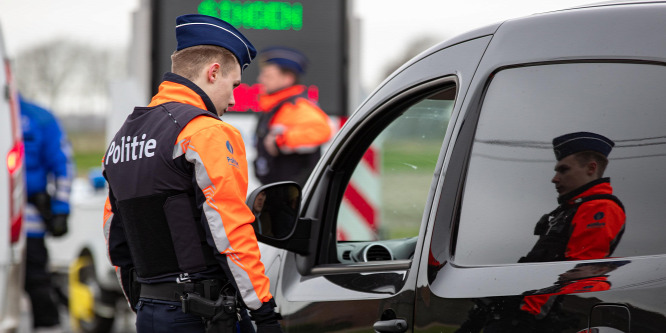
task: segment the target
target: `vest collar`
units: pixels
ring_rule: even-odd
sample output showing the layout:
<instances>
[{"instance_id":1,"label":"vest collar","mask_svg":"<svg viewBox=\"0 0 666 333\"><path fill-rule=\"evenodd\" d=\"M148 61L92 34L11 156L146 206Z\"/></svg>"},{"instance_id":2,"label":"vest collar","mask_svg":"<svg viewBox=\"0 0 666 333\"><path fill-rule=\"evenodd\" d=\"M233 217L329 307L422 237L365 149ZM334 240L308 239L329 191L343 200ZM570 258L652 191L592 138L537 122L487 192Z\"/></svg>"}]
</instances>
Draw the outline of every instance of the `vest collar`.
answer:
<instances>
[{"instance_id":1,"label":"vest collar","mask_svg":"<svg viewBox=\"0 0 666 333\"><path fill-rule=\"evenodd\" d=\"M175 102L192 105L204 110L211 112L217 116L217 112L213 103L204 91L190 80L174 73L168 72L163 75L163 81L158 88L158 92L152 99L148 106L151 107L169 102Z\"/></svg>"},{"instance_id":2,"label":"vest collar","mask_svg":"<svg viewBox=\"0 0 666 333\"><path fill-rule=\"evenodd\" d=\"M270 110L283 100L292 96L298 95L302 94L305 90L305 85L295 85L278 91L271 94L264 94L259 96L259 106L262 111L266 111Z\"/></svg>"},{"instance_id":3,"label":"vest collar","mask_svg":"<svg viewBox=\"0 0 666 333\"><path fill-rule=\"evenodd\" d=\"M586 197L595 194L612 194L612 188L610 184L610 178L604 177L590 182L562 196L558 197L558 204L571 203L575 200L582 197Z\"/></svg>"}]
</instances>

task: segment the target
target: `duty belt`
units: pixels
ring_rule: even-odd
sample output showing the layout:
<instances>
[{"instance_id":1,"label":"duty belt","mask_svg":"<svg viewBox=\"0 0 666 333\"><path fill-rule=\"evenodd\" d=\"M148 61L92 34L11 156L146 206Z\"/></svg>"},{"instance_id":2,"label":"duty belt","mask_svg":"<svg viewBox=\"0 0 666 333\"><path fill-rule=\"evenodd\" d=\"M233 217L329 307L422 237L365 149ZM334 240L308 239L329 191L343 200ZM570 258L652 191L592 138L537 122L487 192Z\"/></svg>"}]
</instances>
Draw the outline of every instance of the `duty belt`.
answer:
<instances>
[{"instance_id":1,"label":"duty belt","mask_svg":"<svg viewBox=\"0 0 666 333\"><path fill-rule=\"evenodd\" d=\"M181 296L182 296L188 293L195 293L207 299L216 300L220 294L221 284L219 280L205 280L199 282L177 283L171 283L141 284L140 298L141 297L166 301L181 301Z\"/></svg>"}]
</instances>

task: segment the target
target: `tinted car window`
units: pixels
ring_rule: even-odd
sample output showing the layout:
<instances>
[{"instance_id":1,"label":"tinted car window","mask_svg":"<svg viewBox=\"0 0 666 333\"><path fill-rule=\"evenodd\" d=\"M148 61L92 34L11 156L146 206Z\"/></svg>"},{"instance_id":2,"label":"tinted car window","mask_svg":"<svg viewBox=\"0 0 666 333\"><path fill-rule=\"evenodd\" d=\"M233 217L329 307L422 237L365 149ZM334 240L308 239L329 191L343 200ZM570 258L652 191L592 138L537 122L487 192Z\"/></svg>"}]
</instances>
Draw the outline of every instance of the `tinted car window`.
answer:
<instances>
[{"instance_id":1,"label":"tinted car window","mask_svg":"<svg viewBox=\"0 0 666 333\"><path fill-rule=\"evenodd\" d=\"M455 260L459 265L490 265L515 263L531 249L538 237L534 235L535 224L541 216L556 208L558 195L551 180L554 175L555 158L552 148L552 138L568 133L582 131L599 133L615 141L616 145L609 156L609 164L604 176L610 178L614 193L626 207L626 231L613 255L617 257L660 254L666 253L666 245L662 236L666 229L663 219L663 204L666 197L666 134L664 123L666 99L666 67L653 64L629 63L561 63L508 69L497 72L487 90L482 106L468 166L459 220Z\"/></svg>"},{"instance_id":2,"label":"tinted car window","mask_svg":"<svg viewBox=\"0 0 666 333\"><path fill-rule=\"evenodd\" d=\"M434 94L411 105L376 137L358 164L354 166L354 170L339 208L337 222L338 230L337 241L376 241L414 237L418 236L424 209L430 189L437 160L446 131L454 102L455 88L448 88L445 92Z\"/></svg>"}]
</instances>

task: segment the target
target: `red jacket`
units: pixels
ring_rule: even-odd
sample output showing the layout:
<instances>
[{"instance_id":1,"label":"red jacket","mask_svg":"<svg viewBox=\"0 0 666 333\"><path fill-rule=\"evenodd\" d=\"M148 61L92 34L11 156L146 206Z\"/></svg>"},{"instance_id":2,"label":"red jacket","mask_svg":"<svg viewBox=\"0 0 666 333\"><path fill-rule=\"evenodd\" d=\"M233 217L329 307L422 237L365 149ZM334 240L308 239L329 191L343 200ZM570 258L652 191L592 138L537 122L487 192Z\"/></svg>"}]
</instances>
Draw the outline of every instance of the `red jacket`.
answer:
<instances>
[{"instance_id":1,"label":"red jacket","mask_svg":"<svg viewBox=\"0 0 666 333\"><path fill-rule=\"evenodd\" d=\"M302 187L321 156L320 147L332 137L332 131L328 117L316 104L309 100L305 94L305 86L297 85L266 95L260 96L259 105L262 111L258 120L255 135L255 146L257 154L254 164L255 175L264 184L280 181L297 181ZM276 145L275 154L267 148Z\"/></svg>"},{"instance_id":2,"label":"red jacket","mask_svg":"<svg viewBox=\"0 0 666 333\"><path fill-rule=\"evenodd\" d=\"M524 262L560 260L576 260L599 259L609 257L622 236L626 218L624 210L619 201L613 200L612 189L609 178L602 178L587 184L569 194L559 198L560 207L546 216L542 221L550 220L560 222L547 226L537 227L535 233L540 234L540 239L529 254L520 261ZM542 290L543 294L526 296L523 300L520 309L534 315L539 319L547 314L556 298L552 296L556 295L609 290L610 286L606 276L599 276L556 284L548 290Z\"/></svg>"},{"instance_id":3,"label":"red jacket","mask_svg":"<svg viewBox=\"0 0 666 333\"><path fill-rule=\"evenodd\" d=\"M563 282L547 289L554 289L552 290L544 291L549 293L535 295L525 296L521 305L520 309L531 314L536 316L538 319L545 316L555 300L555 295L572 294L602 291L609 290L611 285L606 276L599 276L576 280Z\"/></svg>"},{"instance_id":4,"label":"red jacket","mask_svg":"<svg viewBox=\"0 0 666 333\"><path fill-rule=\"evenodd\" d=\"M534 234L540 236L533 248L520 262L539 262L569 260L579 260L604 258L610 256L618 243L623 233L626 218L623 206L617 198L612 195L612 189L609 178L603 178L589 183L574 191L557 199L561 205L555 210L543 216L537 224Z\"/></svg>"},{"instance_id":5,"label":"red jacket","mask_svg":"<svg viewBox=\"0 0 666 333\"><path fill-rule=\"evenodd\" d=\"M610 256L611 252L611 247L615 245L624 228L626 218L624 210L617 203L612 200L606 199L598 199L585 202L580 205L571 222L570 236L565 251L565 258L568 260L579 260L604 258ZM573 197L568 200L567 204L575 204L576 200L594 195L603 194L613 194L610 182L601 182Z\"/></svg>"},{"instance_id":6,"label":"red jacket","mask_svg":"<svg viewBox=\"0 0 666 333\"><path fill-rule=\"evenodd\" d=\"M311 151L326 142L331 138L332 132L328 116L317 105L305 98L296 98L295 103L285 103L275 114L269 122L269 131L279 133L276 138L276 142L281 151L287 153L294 152ZM259 99L259 105L263 112L270 111L282 101L290 97L299 95L304 93L306 87L302 85L297 85L279 91L272 94L261 95Z\"/></svg>"}]
</instances>

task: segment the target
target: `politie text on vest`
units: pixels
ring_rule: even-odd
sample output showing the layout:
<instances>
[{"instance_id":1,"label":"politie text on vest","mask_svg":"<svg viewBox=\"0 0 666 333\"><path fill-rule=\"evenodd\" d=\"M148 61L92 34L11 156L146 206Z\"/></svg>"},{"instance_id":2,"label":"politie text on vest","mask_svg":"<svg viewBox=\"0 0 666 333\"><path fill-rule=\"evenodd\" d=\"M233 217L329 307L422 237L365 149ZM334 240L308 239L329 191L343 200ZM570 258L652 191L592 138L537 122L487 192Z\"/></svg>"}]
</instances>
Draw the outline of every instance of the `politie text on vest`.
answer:
<instances>
[{"instance_id":1,"label":"politie text on vest","mask_svg":"<svg viewBox=\"0 0 666 333\"><path fill-rule=\"evenodd\" d=\"M121 137L121 143L117 145L115 141L113 141L111 143L105 159L105 163L107 166L110 160L115 164L121 162L133 161L144 157L150 157L154 156L157 143L156 139L150 139L146 141L146 134L144 133L141 137L141 141L137 141L138 137L124 136Z\"/></svg>"}]
</instances>

